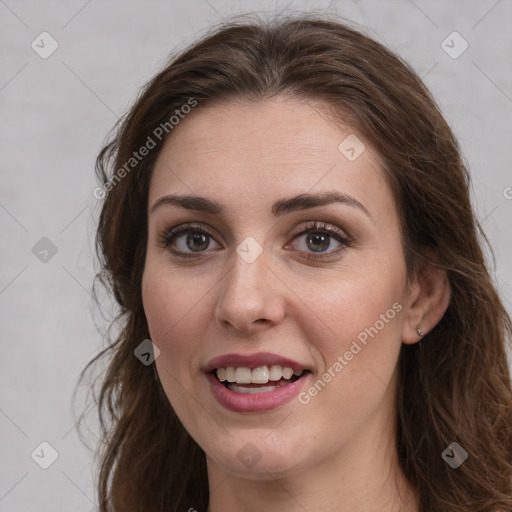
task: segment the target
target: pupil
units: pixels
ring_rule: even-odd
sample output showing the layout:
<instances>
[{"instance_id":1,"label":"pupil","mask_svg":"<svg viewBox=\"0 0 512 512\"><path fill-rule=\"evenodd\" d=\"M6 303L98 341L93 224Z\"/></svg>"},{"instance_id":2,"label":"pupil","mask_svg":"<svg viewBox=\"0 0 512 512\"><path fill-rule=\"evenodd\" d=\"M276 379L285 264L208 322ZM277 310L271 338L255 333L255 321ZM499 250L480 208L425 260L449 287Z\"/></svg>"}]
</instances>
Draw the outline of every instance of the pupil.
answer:
<instances>
[{"instance_id":1,"label":"pupil","mask_svg":"<svg viewBox=\"0 0 512 512\"><path fill-rule=\"evenodd\" d=\"M313 251L317 252L321 252L323 250L327 249L329 246L329 238L327 235L323 234L314 234L308 236L308 243L311 242L315 245L320 246L319 248L315 248L315 247L310 245L310 247Z\"/></svg>"},{"instance_id":2,"label":"pupil","mask_svg":"<svg viewBox=\"0 0 512 512\"><path fill-rule=\"evenodd\" d=\"M209 242L206 235L198 233L192 234L189 233L187 237L187 247L193 251L200 251L207 248L209 244ZM193 246L197 244L195 248Z\"/></svg>"}]
</instances>

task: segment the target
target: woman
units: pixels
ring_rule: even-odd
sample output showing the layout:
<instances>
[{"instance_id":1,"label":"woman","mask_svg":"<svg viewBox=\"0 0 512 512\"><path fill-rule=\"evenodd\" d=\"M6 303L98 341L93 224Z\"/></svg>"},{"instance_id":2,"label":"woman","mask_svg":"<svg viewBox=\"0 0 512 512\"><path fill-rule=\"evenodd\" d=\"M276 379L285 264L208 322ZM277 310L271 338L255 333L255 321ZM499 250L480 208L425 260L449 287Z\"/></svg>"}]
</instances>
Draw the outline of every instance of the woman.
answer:
<instances>
[{"instance_id":1,"label":"woman","mask_svg":"<svg viewBox=\"0 0 512 512\"><path fill-rule=\"evenodd\" d=\"M111 357L98 400L104 435L99 485L101 511L344 511L463 512L512 510L512 389L505 350L512 326L489 276L478 237L480 230L469 200L469 177L453 135L428 91L411 68L379 43L331 18L307 17L227 22L178 55L148 84L97 160L102 185L94 194L104 199L97 234L102 282L110 287L120 307L123 328L104 355Z\"/></svg>"}]
</instances>

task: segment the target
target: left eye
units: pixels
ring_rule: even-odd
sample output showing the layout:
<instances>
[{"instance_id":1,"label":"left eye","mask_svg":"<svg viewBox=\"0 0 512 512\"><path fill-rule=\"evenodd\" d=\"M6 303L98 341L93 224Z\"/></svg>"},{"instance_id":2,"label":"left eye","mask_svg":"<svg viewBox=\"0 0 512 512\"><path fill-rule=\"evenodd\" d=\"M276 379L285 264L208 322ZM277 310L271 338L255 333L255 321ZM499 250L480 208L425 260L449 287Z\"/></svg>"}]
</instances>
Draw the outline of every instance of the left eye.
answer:
<instances>
[{"instance_id":1,"label":"left eye","mask_svg":"<svg viewBox=\"0 0 512 512\"><path fill-rule=\"evenodd\" d=\"M336 229L321 224L311 226L296 235L293 240L299 242L293 247L292 243L288 244L286 248L292 247L299 251L308 253L314 259L315 257L330 256L338 253L346 249L350 244L350 240Z\"/></svg>"},{"instance_id":2,"label":"left eye","mask_svg":"<svg viewBox=\"0 0 512 512\"><path fill-rule=\"evenodd\" d=\"M299 238L301 243L299 243L297 249L299 250L306 251L310 250L314 252L324 252L332 248L334 235L322 232L308 232L300 236L296 237ZM340 241L336 241L337 245L341 245Z\"/></svg>"}]
</instances>

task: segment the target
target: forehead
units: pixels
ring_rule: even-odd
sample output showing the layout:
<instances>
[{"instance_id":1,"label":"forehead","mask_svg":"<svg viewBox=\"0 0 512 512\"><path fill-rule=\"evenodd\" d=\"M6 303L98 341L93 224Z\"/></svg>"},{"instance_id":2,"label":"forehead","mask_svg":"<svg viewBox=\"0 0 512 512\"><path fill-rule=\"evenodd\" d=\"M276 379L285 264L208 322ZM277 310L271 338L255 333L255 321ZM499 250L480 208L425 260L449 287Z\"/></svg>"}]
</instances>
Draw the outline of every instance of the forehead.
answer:
<instances>
[{"instance_id":1,"label":"forehead","mask_svg":"<svg viewBox=\"0 0 512 512\"><path fill-rule=\"evenodd\" d=\"M201 109L200 106L176 126L164 145L155 165L150 186L150 206L161 194L176 193L202 195L246 209L254 207L266 198L269 204L283 197L306 193L334 191L350 194L362 202L370 200L373 205L385 209L392 207L393 199L384 177L383 167L378 155L359 132L350 126L335 124L329 121L317 104L282 97L260 101L214 104Z\"/></svg>"}]
</instances>

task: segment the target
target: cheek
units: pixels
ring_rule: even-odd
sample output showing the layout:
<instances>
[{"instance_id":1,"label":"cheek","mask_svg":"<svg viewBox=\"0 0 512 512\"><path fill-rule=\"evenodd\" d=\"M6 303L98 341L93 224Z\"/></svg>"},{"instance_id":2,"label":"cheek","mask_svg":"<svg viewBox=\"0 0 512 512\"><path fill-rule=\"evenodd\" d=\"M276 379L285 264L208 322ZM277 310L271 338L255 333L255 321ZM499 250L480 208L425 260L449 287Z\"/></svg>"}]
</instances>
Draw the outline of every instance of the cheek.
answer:
<instances>
[{"instance_id":1,"label":"cheek","mask_svg":"<svg viewBox=\"0 0 512 512\"><path fill-rule=\"evenodd\" d=\"M155 363L164 390L175 411L180 415L188 414L187 395L183 389L191 390L192 370L199 347L198 342L201 338L200 333L204 328L199 321L206 316L199 311L202 306L196 287L187 286L183 278L179 279L176 275L164 266L152 264L151 259L146 265L142 281L142 298L151 340L160 349L160 354Z\"/></svg>"},{"instance_id":2,"label":"cheek","mask_svg":"<svg viewBox=\"0 0 512 512\"><path fill-rule=\"evenodd\" d=\"M208 321L208 316L205 310L206 301L205 292L201 293L201 289L190 285L185 278L179 278L167 269L148 266L144 273L142 283L142 298L151 340L157 345L161 352L156 364L159 369L164 368L173 375L180 375L180 378L189 379L191 374L190 370L198 352L199 344Z\"/></svg>"},{"instance_id":3,"label":"cheek","mask_svg":"<svg viewBox=\"0 0 512 512\"><path fill-rule=\"evenodd\" d=\"M142 297L145 314L148 322L150 333L156 343L159 340L165 342L172 334L181 329L186 324L188 329L193 328L196 323L187 321L187 315L192 315L201 305L201 296L195 286L187 286L186 280L176 275L168 269L150 263L145 268L142 283Z\"/></svg>"},{"instance_id":4,"label":"cheek","mask_svg":"<svg viewBox=\"0 0 512 512\"><path fill-rule=\"evenodd\" d=\"M149 260L145 269L142 282L142 299L151 339L160 348L160 354L155 362L160 381L171 406L189 433L201 446L207 432L207 438L215 444L227 447L230 441L223 438L215 443L216 432L212 432L211 424L213 413L209 412L210 404L206 403L199 407L194 405L201 402L202 388L198 388L197 376L204 334L208 329L212 309L211 298L207 292L212 286L198 286L196 281L192 285L190 275L178 275L164 264L153 262Z\"/></svg>"},{"instance_id":5,"label":"cheek","mask_svg":"<svg viewBox=\"0 0 512 512\"><path fill-rule=\"evenodd\" d=\"M303 314L296 316L303 318L302 329L314 347L322 366L315 378L323 380L326 389L320 384L307 390L308 396L303 395L305 403L309 398L316 402L317 410L328 410L335 404L354 420L378 410L392 385L396 365L401 345L403 298L403 274L397 265L383 265L384 272L358 272L351 268L350 277L340 275L335 282L311 285L301 294L304 298Z\"/></svg>"},{"instance_id":6,"label":"cheek","mask_svg":"<svg viewBox=\"0 0 512 512\"><path fill-rule=\"evenodd\" d=\"M314 336L310 339L328 339L332 342L328 345L329 352L343 350L353 340L358 338L364 342L364 333L373 327L386 336L392 332L396 334L400 331L400 317L399 312L403 309L401 289L398 282L388 278L374 279L369 276L357 276L353 274L350 278L339 277L336 281L324 286L313 285L301 294L304 298L304 304L309 311L307 323L302 323L318 330L317 335L324 333L321 337Z\"/></svg>"}]
</instances>

